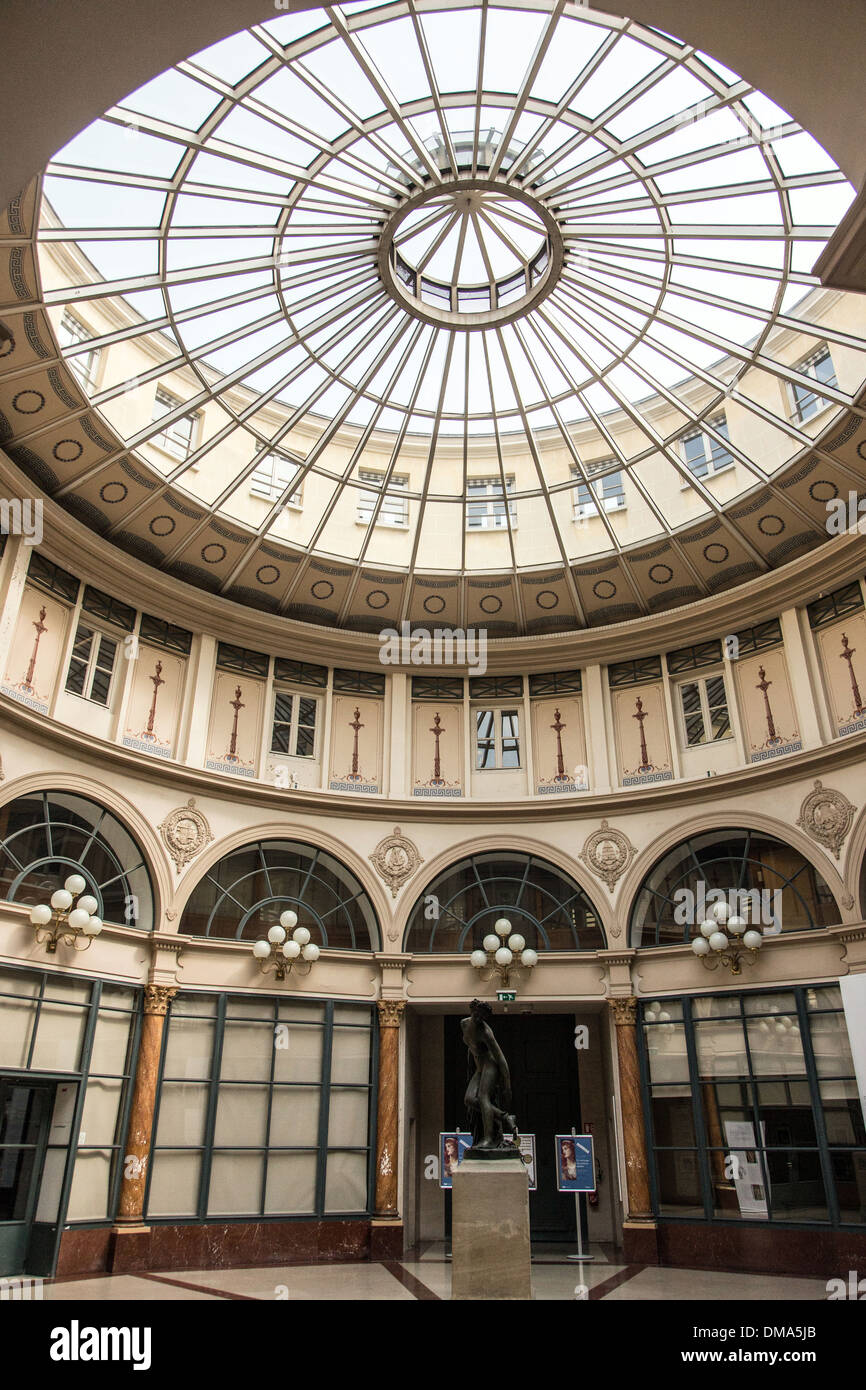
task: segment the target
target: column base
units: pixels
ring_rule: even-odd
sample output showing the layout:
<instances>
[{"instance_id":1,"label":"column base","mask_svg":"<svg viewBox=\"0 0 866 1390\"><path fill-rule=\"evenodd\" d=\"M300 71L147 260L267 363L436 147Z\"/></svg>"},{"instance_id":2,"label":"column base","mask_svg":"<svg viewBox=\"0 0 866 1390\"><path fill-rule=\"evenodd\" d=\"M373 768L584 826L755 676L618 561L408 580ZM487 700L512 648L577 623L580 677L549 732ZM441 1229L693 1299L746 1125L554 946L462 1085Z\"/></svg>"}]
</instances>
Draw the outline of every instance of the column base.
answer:
<instances>
[{"instance_id":1,"label":"column base","mask_svg":"<svg viewBox=\"0 0 866 1390\"><path fill-rule=\"evenodd\" d=\"M141 1223L116 1225L112 1229L108 1260L108 1270L113 1273L130 1272L149 1269L151 1262L151 1227Z\"/></svg>"},{"instance_id":2,"label":"column base","mask_svg":"<svg viewBox=\"0 0 866 1390\"><path fill-rule=\"evenodd\" d=\"M404 1228L402 1219L398 1216L394 1218L376 1217L372 1220L370 1228L370 1260L379 1261L398 1260L402 1258L404 1247Z\"/></svg>"},{"instance_id":3,"label":"column base","mask_svg":"<svg viewBox=\"0 0 866 1390\"><path fill-rule=\"evenodd\" d=\"M642 1220L631 1219L623 1223L622 1232L623 1258L627 1264L637 1264L656 1265L660 1264L658 1242L658 1229L654 1219Z\"/></svg>"}]
</instances>

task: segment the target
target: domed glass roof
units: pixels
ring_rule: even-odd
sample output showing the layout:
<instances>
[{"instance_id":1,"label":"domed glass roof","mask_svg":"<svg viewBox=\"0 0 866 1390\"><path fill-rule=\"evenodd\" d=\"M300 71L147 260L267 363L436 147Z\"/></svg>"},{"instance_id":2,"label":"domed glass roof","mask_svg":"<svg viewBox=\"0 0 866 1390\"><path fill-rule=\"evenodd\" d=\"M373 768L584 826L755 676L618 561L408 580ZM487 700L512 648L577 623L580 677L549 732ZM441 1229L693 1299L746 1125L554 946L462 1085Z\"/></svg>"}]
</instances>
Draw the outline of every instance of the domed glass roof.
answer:
<instances>
[{"instance_id":1,"label":"domed glass roof","mask_svg":"<svg viewBox=\"0 0 866 1390\"><path fill-rule=\"evenodd\" d=\"M156 487L111 509L111 534L147 532L167 565L182 557L189 535L161 541L153 504L168 493L196 503L198 537L214 517L240 526L247 542L402 571L489 573L575 564L716 517L740 557L759 570L767 561L725 509L808 449L825 414L854 406L866 371L865 346L839 296L823 290L810 270L854 194L832 159L790 116L717 61L659 30L567 3L446 4L446 0L396 0L281 15L202 51L132 94L60 151L45 173L40 249L44 297L69 364L123 447L156 476ZM119 452L66 479L59 494L97 495ZM216 573L227 592L248 562L248 548Z\"/></svg>"}]
</instances>

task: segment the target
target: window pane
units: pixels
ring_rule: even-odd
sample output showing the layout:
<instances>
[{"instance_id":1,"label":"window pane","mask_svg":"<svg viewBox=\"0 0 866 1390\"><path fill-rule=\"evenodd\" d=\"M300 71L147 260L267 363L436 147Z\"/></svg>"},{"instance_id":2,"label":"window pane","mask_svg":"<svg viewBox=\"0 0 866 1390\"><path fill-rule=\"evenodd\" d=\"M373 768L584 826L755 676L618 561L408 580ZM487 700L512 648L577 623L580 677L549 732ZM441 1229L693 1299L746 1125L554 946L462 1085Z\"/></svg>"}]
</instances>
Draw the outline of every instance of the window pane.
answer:
<instances>
[{"instance_id":1,"label":"window pane","mask_svg":"<svg viewBox=\"0 0 866 1390\"><path fill-rule=\"evenodd\" d=\"M66 1007L46 1002L42 1005L33 1057L32 1066L39 1069L65 1072L78 1070L88 1010L75 1007Z\"/></svg>"},{"instance_id":2,"label":"window pane","mask_svg":"<svg viewBox=\"0 0 866 1390\"><path fill-rule=\"evenodd\" d=\"M3 998L0 1002L0 1011L2 1011L2 1027L0 1027L0 1066L15 1068L26 1068L32 1028L35 1017L35 1004L25 1000Z\"/></svg>"},{"instance_id":3,"label":"window pane","mask_svg":"<svg viewBox=\"0 0 866 1390\"><path fill-rule=\"evenodd\" d=\"M700 1075L708 1078L744 1075L747 1071L742 1025L738 1020L716 1020L695 1023L695 1037Z\"/></svg>"},{"instance_id":4,"label":"window pane","mask_svg":"<svg viewBox=\"0 0 866 1390\"><path fill-rule=\"evenodd\" d=\"M269 1080L271 1068L271 1056L274 1049L274 1025L227 1021L224 1034L221 1073L221 1080Z\"/></svg>"},{"instance_id":5,"label":"window pane","mask_svg":"<svg viewBox=\"0 0 866 1390\"><path fill-rule=\"evenodd\" d=\"M117 1124L124 1083L119 1080L91 1077L87 1083L79 1144L110 1146L120 1141L122 1136L117 1133Z\"/></svg>"},{"instance_id":6,"label":"window pane","mask_svg":"<svg viewBox=\"0 0 866 1390\"><path fill-rule=\"evenodd\" d=\"M328 1152L325 1200L325 1212L362 1212L367 1210L367 1155L336 1152Z\"/></svg>"},{"instance_id":7,"label":"window pane","mask_svg":"<svg viewBox=\"0 0 866 1390\"><path fill-rule=\"evenodd\" d=\"M191 1018L170 1014L164 1069L164 1076L182 1079L197 1078L205 1079L211 1075L213 1044L213 1021L205 1018Z\"/></svg>"},{"instance_id":8,"label":"window pane","mask_svg":"<svg viewBox=\"0 0 866 1390\"><path fill-rule=\"evenodd\" d=\"M777 1219L795 1221L827 1221L829 1217L819 1155L816 1151L767 1151L765 1158L767 1168L771 1209Z\"/></svg>"},{"instance_id":9,"label":"window pane","mask_svg":"<svg viewBox=\"0 0 866 1390\"><path fill-rule=\"evenodd\" d=\"M305 1025L292 1027L291 1022L286 1029L280 1032L274 1054L274 1080L278 1082L320 1082L322 1065L322 1031L319 1027Z\"/></svg>"},{"instance_id":10,"label":"window pane","mask_svg":"<svg viewBox=\"0 0 866 1390\"><path fill-rule=\"evenodd\" d=\"M260 1212L263 1169L263 1154L233 1151L214 1153L211 1172L208 1215L254 1215Z\"/></svg>"},{"instance_id":11,"label":"window pane","mask_svg":"<svg viewBox=\"0 0 866 1390\"><path fill-rule=\"evenodd\" d=\"M159 1115L156 1142L159 1148L191 1145L196 1147L204 1142L209 1087L202 1083L163 1082L160 1094Z\"/></svg>"},{"instance_id":12,"label":"window pane","mask_svg":"<svg viewBox=\"0 0 866 1390\"><path fill-rule=\"evenodd\" d=\"M328 1136L329 1144L355 1147L366 1145L369 1107L369 1093L366 1089L331 1089Z\"/></svg>"},{"instance_id":13,"label":"window pane","mask_svg":"<svg viewBox=\"0 0 866 1390\"><path fill-rule=\"evenodd\" d=\"M854 1075L854 1066L844 1014L840 1013L814 1014L809 1021L816 1066L819 1076L836 1076L849 1077Z\"/></svg>"},{"instance_id":14,"label":"window pane","mask_svg":"<svg viewBox=\"0 0 866 1390\"><path fill-rule=\"evenodd\" d=\"M265 1214L301 1214L312 1213L315 1208L316 1176L317 1157L315 1153L282 1154L270 1153L268 1160L265 1205Z\"/></svg>"},{"instance_id":15,"label":"window pane","mask_svg":"<svg viewBox=\"0 0 866 1390\"><path fill-rule=\"evenodd\" d=\"M832 1156L832 1164L841 1221L849 1223L866 1223L866 1151L851 1153L835 1152Z\"/></svg>"},{"instance_id":16,"label":"window pane","mask_svg":"<svg viewBox=\"0 0 866 1390\"><path fill-rule=\"evenodd\" d=\"M370 1034L367 1029L335 1027L333 1032L331 1074L332 1083L357 1083L366 1084L370 1078Z\"/></svg>"},{"instance_id":17,"label":"window pane","mask_svg":"<svg viewBox=\"0 0 866 1390\"><path fill-rule=\"evenodd\" d=\"M651 1080L655 1083L689 1082L689 1072L684 1029L683 1025L671 1022L660 1026L646 1027L645 1033Z\"/></svg>"},{"instance_id":18,"label":"window pane","mask_svg":"<svg viewBox=\"0 0 866 1390\"><path fill-rule=\"evenodd\" d=\"M697 1153L689 1150L671 1151L662 1150L656 1153L656 1160L659 1194L659 1208L661 1213L669 1212L680 1216L691 1215L699 1219L704 1217L700 1185L700 1173Z\"/></svg>"},{"instance_id":19,"label":"window pane","mask_svg":"<svg viewBox=\"0 0 866 1390\"><path fill-rule=\"evenodd\" d=\"M819 1083L828 1142L829 1146L866 1146L866 1128L856 1080L826 1080L822 1079Z\"/></svg>"},{"instance_id":20,"label":"window pane","mask_svg":"<svg viewBox=\"0 0 866 1390\"><path fill-rule=\"evenodd\" d=\"M320 1102L320 1090L316 1087L278 1087L274 1088L272 1096L271 1121L269 1142L272 1147L313 1147L317 1146Z\"/></svg>"},{"instance_id":21,"label":"window pane","mask_svg":"<svg viewBox=\"0 0 866 1390\"><path fill-rule=\"evenodd\" d=\"M748 1020L747 1027L753 1070L757 1075L771 1075L788 1076L805 1074L805 1060L798 1026L789 1014L778 1017Z\"/></svg>"},{"instance_id":22,"label":"window pane","mask_svg":"<svg viewBox=\"0 0 866 1390\"><path fill-rule=\"evenodd\" d=\"M240 1145L261 1146L266 1145L266 1131L268 1087L256 1085L228 1085L220 1084L214 1140L216 1146Z\"/></svg>"},{"instance_id":23,"label":"window pane","mask_svg":"<svg viewBox=\"0 0 866 1390\"><path fill-rule=\"evenodd\" d=\"M75 1163L75 1168L67 1212L67 1220L100 1220L106 1218L112 1159L111 1152L104 1150L79 1150Z\"/></svg>"},{"instance_id":24,"label":"window pane","mask_svg":"<svg viewBox=\"0 0 866 1390\"><path fill-rule=\"evenodd\" d=\"M148 1216L196 1216L198 1208L201 1161L201 1154L194 1152L157 1151L153 1156L148 1208Z\"/></svg>"},{"instance_id":25,"label":"window pane","mask_svg":"<svg viewBox=\"0 0 866 1390\"><path fill-rule=\"evenodd\" d=\"M100 1011L97 1020L91 1053L90 1068L91 1074L121 1075L126 1069L128 1042L133 1015L125 1013Z\"/></svg>"}]
</instances>

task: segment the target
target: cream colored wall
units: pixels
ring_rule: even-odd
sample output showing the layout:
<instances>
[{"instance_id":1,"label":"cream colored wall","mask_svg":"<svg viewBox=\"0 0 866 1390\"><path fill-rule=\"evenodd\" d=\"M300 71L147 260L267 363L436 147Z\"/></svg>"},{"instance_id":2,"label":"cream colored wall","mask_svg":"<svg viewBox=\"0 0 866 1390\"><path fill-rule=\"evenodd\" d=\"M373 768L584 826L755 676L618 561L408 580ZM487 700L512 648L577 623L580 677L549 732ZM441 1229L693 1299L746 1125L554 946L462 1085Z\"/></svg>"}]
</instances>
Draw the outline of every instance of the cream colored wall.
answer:
<instances>
[{"instance_id":1,"label":"cream colored wall","mask_svg":"<svg viewBox=\"0 0 866 1390\"><path fill-rule=\"evenodd\" d=\"M587 793L605 795L611 786L635 792L655 784L721 777L748 766L824 747L864 732L862 721L841 722L841 710L851 702L850 682L839 656L842 632L848 633L862 695L866 698L866 624L862 611L813 633L804 607L780 613L783 642L768 650L671 676L664 661L661 680L610 689L604 666L583 664L583 696L530 698L526 679L523 697L470 700L467 685L461 702L412 702L408 673L378 665L386 680L385 698L308 687L216 669L219 630L195 631L189 661L144 641L136 648L121 628L104 628L119 643L108 708L66 692L65 685L74 635L80 618L84 582L76 605L65 602L26 579L32 548L10 536L0 597L0 660L6 673L0 696L14 707L46 713L50 721L113 747L126 745L144 760L209 771L217 778L279 786L283 773L292 774L300 790L281 789L286 803L306 790L340 796L383 796L402 802L470 800L487 804L549 802L555 755L553 712L560 707L565 773L585 764L588 786L566 788L555 797L575 809ZM678 690L680 682L724 673L732 737L687 748ZM317 699L316 744L312 759L270 753L275 687ZM519 710L521 768L476 770L475 709L484 707ZM445 781L458 798L414 796L432 777L432 718L437 711L446 730L441 742ZM668 620L667 651L695 639L688 609ZM164 664L152 744L143 740L157 659ZM32 693L23 689L41 607L46 610ZM640 743L636 699L642 699L651 773L638 773ZM354 709L360 709L360 783L351 784ZM227 761L238 685L241 689L236 762ZM770 742L759 672L764 668L777 742ZM113 597L141 604L141 592L105 578ZM370 638L361 669L377 670L378 645ZM548 642L544 668L556 670L558 640ZM777 615L766 610L749 613L750 620ZM629 655L624 644L614 652L618 661ZM512 675L526 664L516 657ZM327 660L327 650L310 654Z\"/></svg>"}]
</instances>

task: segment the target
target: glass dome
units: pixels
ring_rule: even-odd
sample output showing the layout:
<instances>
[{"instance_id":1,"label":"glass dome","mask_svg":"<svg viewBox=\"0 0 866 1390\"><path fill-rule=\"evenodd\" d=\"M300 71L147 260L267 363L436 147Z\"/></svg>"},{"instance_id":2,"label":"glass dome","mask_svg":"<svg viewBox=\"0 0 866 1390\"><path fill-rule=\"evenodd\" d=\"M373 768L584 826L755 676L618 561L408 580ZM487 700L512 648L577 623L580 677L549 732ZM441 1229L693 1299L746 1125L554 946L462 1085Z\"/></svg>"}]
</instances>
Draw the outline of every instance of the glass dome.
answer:
<instances>
[{"instance_id":1,"label":"glass dome","mask_svg":"<svg viewBox=\"0 0 866 1390\"><path fill-rule=\"evenodd\" d=\"M122 447L71 471L57 491L107 515L108 537L137 538L138 553L225 592L257 584L267 602L305 617L306 575L272 559L321 556L405 573L481 575L566 567L663 537L676 558L586 590L564 577L574 610L596 607L610 621L758 573L822 539L823 493L804 504L773 481L839 412L854 407L866 368L855 297L828 294L810 270L854 194L833 160L788 114L726 67L668 34L575 4L464 6L437 0L402 0L280 15L196 54L132 94L63 148L45 172L39 248L45 301L69 366ZM768 487L774 524L756 534L729 510L734 500ZM720 533L701 554L680 543L682 530L707 519ZM357 580L334 589L326 620L347 621ZM121 454L145 482L141 489L113 481Z\"/></svg>"}]
</instances>

